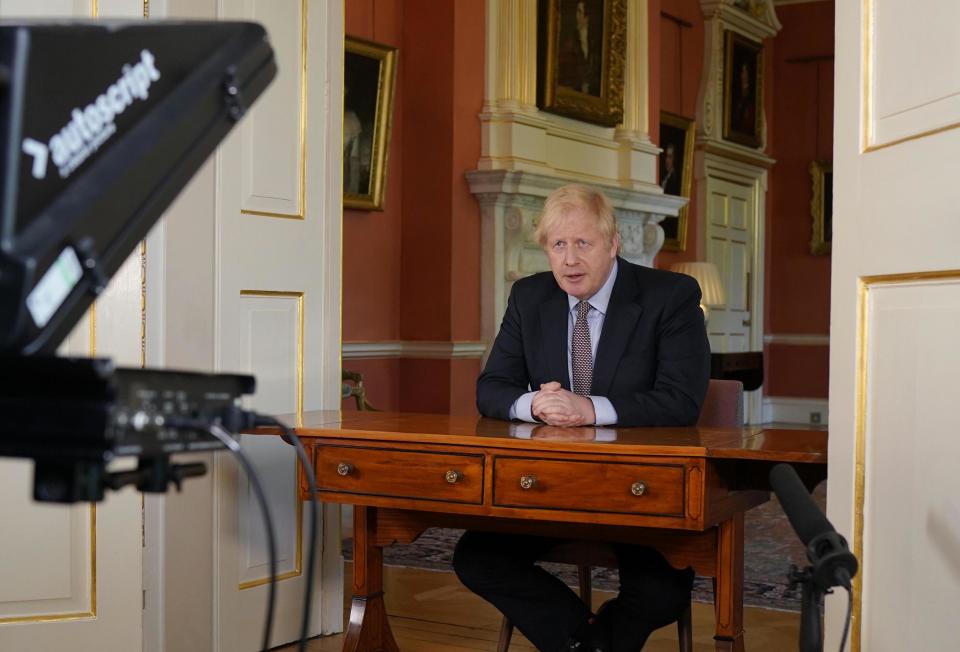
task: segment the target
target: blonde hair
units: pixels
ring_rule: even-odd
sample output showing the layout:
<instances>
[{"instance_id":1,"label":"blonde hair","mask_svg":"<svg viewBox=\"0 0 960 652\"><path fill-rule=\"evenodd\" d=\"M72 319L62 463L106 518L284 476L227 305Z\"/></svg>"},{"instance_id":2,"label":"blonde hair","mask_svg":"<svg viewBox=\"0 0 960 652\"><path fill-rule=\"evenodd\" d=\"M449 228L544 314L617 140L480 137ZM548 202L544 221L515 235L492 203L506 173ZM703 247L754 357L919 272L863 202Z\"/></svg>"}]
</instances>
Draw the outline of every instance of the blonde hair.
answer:
<instances>
[{"instance_id":1,"label":"blonde hair","mask_svg":"<svg viewBox=\"0 0 960 652\"><path fill-rule=\"evenodd\" d=\"M597 226L607 243L612 243L617 231L617 223L613 207L601 190L582 184L569 184L556 189L546 198L533 238L544 248L547 243L547 233L556 221L573 210L581 210L595 217Z\"/></svg>"}]
</instances>

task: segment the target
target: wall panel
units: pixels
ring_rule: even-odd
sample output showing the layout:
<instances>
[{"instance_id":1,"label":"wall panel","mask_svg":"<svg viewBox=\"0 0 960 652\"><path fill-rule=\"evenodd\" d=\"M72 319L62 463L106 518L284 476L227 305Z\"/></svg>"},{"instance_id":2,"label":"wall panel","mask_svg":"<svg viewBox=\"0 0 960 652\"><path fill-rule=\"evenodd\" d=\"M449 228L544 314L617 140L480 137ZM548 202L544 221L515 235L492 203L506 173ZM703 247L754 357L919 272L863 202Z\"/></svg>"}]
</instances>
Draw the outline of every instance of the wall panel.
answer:
<instances>
[{"instance_id":1,"label":"wall panel","mask_svg":"<svg viewBox=\"0 0 960 652\"><path fill-rule=\"evenodd\" d=\"M5 460L0 465L5 491L0 506L0 522L4 523L8 535L0 538L0 567L3 577L0 587L0 623L27 622L38 619L60 620L92 616L95 612L94 565L95 541L92 537L95 511L87 504L66 507L52 504L36 504L32 498L33 462L25 460Z\"/></svg>"},{"instance_id":2,"label":"wall panel","mask_svg":"<svg viewBox=\"0 0 960 652\"><path fill-rule=\"evenodd\" d=\"M960 413L955 409L960 396L955 376L960 364L960 347L943 345L955 340L956 326L960 321L960 274L940 278L866 285L864 319L860 330L864 355L863 425L858 435L858 468L865 468L861 491L863 509L855 553L861 558L862 650L942 649L943 632L956 631L955 605L960 577L960 503L957 497L955 461L960 455Z\"/></svg>"},{"instance_id":3,"label":"wall panel","mask_svg":"<svg viewBox=\"0 0 960 652\"><path fill-rule=\"evenodd\" d=\"M302 16L306 0L283 2L264 0L247 0L244 14L247 19L262 23L267 30L277 61L287 64L278 66L278 73L271 86L246 118L242 130L245 154L242 168L241 213L300 219L304 218L305 166L305 83L304 70L306 65L304 48L305 28Z\"/></svg>"},{"instance_id":4,"label":"wall panel","mask_svg":"<svg viewBox=\"0 0 960 652\"><path fill-rule=\"evenodd\" d=\"M245 371L256 375L258 386L252 402L256 410L267 414L290 414L296 412L302 400L303 382L302 366L303 332L303 295L297 292L267 292L243 290L238 326L246 339L240 346L247 351ZM271 509L277 534L278 580L299 576L302 568L302 513L297 493L295 452L292 447L274 437L242 436L242 445L258 471ZM247 477L241 475L239 495L240 589L251 588L265 583L269 577L268 549L259 504Z\"/></svg>"},{"instance_id":5,"label":"wall panel","mask_svg":"<svg viewBox=\"0 0 960 652\"><path fill-rule=\"evenodd\" d=\"M924 6L922 11L910 3L879 2L867 0L868 23L864 57L868 67L868 82L864 89L866 144L867 148L875 148L960 125L960 67L940 64L960 61L960 41L956 37L955 29L960 20L960 4L953 2ZM903 54L908 53L909 59L904 61Z\"/></svg>"}]
</instances>

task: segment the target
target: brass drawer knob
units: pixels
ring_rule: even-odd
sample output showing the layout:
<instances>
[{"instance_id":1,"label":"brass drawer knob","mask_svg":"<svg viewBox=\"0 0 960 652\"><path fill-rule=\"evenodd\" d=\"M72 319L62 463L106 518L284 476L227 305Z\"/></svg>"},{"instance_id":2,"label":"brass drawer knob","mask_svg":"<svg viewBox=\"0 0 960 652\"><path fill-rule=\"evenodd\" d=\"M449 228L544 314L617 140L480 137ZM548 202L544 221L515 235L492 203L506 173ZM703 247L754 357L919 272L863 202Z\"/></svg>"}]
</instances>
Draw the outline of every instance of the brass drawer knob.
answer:
<instances>
[{"instance_id":1,"label":"brass drawer knob","mask_svg":"<svg viewBox=\"0 0 960 652\"><path fill-rule=\"evenodd\" d=\"M537 481L536 477L532 475L523 475L520 479L520 487L525 490L528 490L532 488L536 485Z\"/></svg>"},{"instance_id":2,"label":"brass drawer knob","mask_svg":"<svg viewBox=\"0 0 960 652\"><path fill-rule=\"evenodd\" d=\"M457 482L462 478L462 474L457 470L448 470L445 474L445 479L447 483L453 484Z\"/></svg>"},{"instance_id":3,"label":"brass drawer knob","mask_svg":"<svg viewBox=\"0 0 960 652\"><path fill-rule=\"evenodd\" d=\"M644 482L634 482L631 486L630 490L633 495L638 497L644 495L646 491L647 487Z\"/></svg>"},{"instance_id":4,"label":"brass drawer knob","mask_svg":"<svg viewBox=\"0 0 960 652\"><path fill-rule=\"evenodd\" d=\"M353 465L348 463L342 462L337 465L336 470L338 475L343 476L347 476L353 473L354 469Z\"/></svg>"}]
</instances>

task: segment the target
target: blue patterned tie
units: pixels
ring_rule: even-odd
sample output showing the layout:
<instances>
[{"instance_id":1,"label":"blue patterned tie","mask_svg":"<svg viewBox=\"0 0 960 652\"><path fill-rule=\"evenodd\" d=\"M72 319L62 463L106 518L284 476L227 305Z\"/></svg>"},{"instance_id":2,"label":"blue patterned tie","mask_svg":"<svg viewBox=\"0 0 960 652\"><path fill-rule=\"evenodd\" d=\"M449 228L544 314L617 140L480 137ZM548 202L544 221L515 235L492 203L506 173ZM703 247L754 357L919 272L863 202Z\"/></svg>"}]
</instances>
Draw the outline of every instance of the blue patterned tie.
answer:
<instances>
[{"instance_id":1,"label":"blue patterned tie","mask_svg":"<svg viewBox=\"0 0 960 652\"><path fill-rule=\"evenodd\" d=\"M572 360L573 392L579 395L586 396L590 394L592 380L593 360L592 356L590 334L587 319L591 306L588 301L582 300L577 305L577 319L574 327L571 348Z\"/></svg>"}]
</instances>

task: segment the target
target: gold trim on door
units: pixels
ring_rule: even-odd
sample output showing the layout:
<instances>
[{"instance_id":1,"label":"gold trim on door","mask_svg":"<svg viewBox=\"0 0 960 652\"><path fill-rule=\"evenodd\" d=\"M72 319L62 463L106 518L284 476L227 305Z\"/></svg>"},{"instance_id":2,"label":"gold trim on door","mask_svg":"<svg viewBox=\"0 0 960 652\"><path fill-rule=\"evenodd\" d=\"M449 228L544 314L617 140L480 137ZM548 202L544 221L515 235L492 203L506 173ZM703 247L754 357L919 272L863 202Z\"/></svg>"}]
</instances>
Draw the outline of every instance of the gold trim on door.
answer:
<instances>
[{"instance_id":1,"label":"gold trim on door","mask_svg":"<svg viewBox=\"0 0 960 652\"><path fill-rule=\"evenodd\" d=\"M301 73L299 119L300 178L299 178L298 207L297 213L287 213L246 209L241 209L240 214L285 219L305 220L306 159L307 151L306 145L307 121L307 109L308 105L307 94L308 26L307 22L308 14L307 0L301 0L301 41L300 56L301 64L300 69Z\"/></svg>"},{"instance_id":2,"label":"gold trim on door","mask_svg":"<svg viewBox=\"0 0 960 652\"><path fill-rule=\"evenodd\" d=\"M876 286L935 280L960 280L960 270L944 270L940 271L914 272L885 275L863 276L858 280L856 366L855 395L855 451L853 551L860 564L860 569L853 579L853 601L851 631L851 652L861 652L862 597L864 572L863 547L866 463L866 437L868 333L868 301L870 289Z\"/></svg>"},{"instance_id":3,"label":"gold trim on door","mask_svg":"<svg viewBox=\"0 0 960 652\"><path fill-rule=\"evenodd\" d=\"M97 614L97 555L96 522L97 510L96 503L89 503L89 539L90 545L89 588L89 610L84 612L51 613L26 616L16 616L0 618L0 625L72 621L95 618ZM88 311L88 344L90 357L96 357L96 305L94 301ZM96 12L96 0L94 0L92 11Z\"/></svg>"},{"instance_id":4,"label":"gold trim on door","mask_svg":"<svg viewBox=\"0 0 960 652\"><path fill-rule=\"evenodd\" d=\"M300 576L302 573L302 541L303 537L302 524L302 519L303 507L299 497L299 486L295 473L294 484L294 490L296 517L296 542L295 565L293 570L277 575L276 580L277 582ZM244 590L268 584L270 580L269 576L262 578L243 582L238 585L238 590Z\"/></svg>"},{"instance_id":5,"label":"gold trim on door","mask_svg":"<svg viewBox=\"0 0 960 652\"><path fill-rule=\"evenodd\" d=\"M240 295L248 297L270 297L293 298L297 299L298 321L297 352L296 372L297 376L296 405L296 415L297 426L302 425L303 401L303 377L304 341L304 293L299 291L251 290L241 290ZM295 565L294 570L283 573L276 576L276 582L300 576L302 572L302 541L303 537L302 526L302 505L299 498L299 486L298 479L295 473L294 482L294 489L296 524L296 542ZM243 590L263 585L269 583L270 578L267 577L240 583L237 588Z\"/></svg>"},{"instance_id":6,"label":"gold trim on door","mask_svg":"<svg viewBox=\"0 0 960 652\"><path fill-rule=\"evenodd\" d=\"M89 580L90 586L89 611L81 612L71 612L59 614L54 613L25 616L16 616L0 618L0 625L73 621L97 618L97 562L96 539L96 503L90 503L89 509L90 570Z\"/></svg>"},{"instance_id":7,"label":"gold trim on door","mask_svg":"<svg viewBox=\"0 0 960 652\"><path fill-rule=\"evenodd\" d=\"M90 611L58 614L46 614L0 618L0 625L73 621L97 618L97 503L89 503L89 514L90 568L89 577L90 594L89 599ZM141 366L145 366L146 334L146 241L143 240L140 247L141 265ZM88 314L88 341L90 357L95 357L97 349L96 328L96 302L92 302ZM99 0L90 0L90 17L95 19L100 18L99 8ZM143 0L143 18L149 18L150 8L150 0ZM298 569L299 567L299 549L298 551Z\"/></svg>"},{"instance_id":8,"label":"gold trim on door","mask_svg":"<svg viewBox=\"0 0 960 652\"><path fill-rule=\"evenodd\" d=\"M862 153L872 152L913 140L937 134L960 127L960 121L920 132L878 144L874 142L872 132L872 123L875 111L873 103L875 84L875 73L873 45L875 38L875 13L874 0L863 0L861 20L862 21L861 56L863 82L862 87L863 95L862 99L863 113L862 117L863 129L861 148Z\"/></svg>"},{"instance_id":9,"label":"gold trim on door","mask_svg":"<svg viewBox=\"0 0 960 652\"><path fill-rule=\"evenodd\" d=\"M303 408L303 391L304 329L304 293L300 291L251 290L244 289L240 291L240 296L257 297L284 297L297 299L298 321L297 350L297 358L296 367L297 381L296 400L297 426L301 425Z\"/></svg>"}]
</instances>

